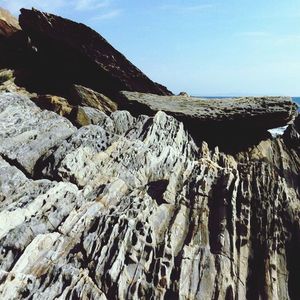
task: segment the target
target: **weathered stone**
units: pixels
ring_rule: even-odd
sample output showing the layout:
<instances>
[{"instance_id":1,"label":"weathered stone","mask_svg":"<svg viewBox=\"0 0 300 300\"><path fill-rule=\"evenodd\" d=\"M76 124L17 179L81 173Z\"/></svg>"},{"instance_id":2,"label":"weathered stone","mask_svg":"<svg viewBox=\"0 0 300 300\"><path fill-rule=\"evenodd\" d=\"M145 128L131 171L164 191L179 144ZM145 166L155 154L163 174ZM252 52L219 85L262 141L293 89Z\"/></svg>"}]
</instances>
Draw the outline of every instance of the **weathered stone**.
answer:
<instances>
[{"instance_id":1,"label":"weathered stone","mask_svg":"<svg viewBox=\"0 0 300 300\"><path fill-rule=\"evenodd\" d=\"M178 95L178 96L185 97L189 97L188 93L184 92L180 92Z\"/></svg>"},{"instance_id":2,"label":"weathered stone","mask_svg":"<svg viewBox=\"0 0 300 300\"><path fill-rule=\"evenodd\" d=\"M0 206L0 216L11 216L0 219L6 225L1 227L0 290L4 299L32 297L53 299L59 296L63 299L78 297L117 299L158 299L173 298L213 299L217 294L219 299L230 299L234 294L236 299L297 299L300 292L297 283L299 276L299 265L298 252L300 245L299 208L299 175L300 165L299 152L291 151L281 138L265 141L234 157L215 150L211 152L205 142L198 149L180 122L160 111L153 117L141 116L136 118L124 111L116 111L110 117L103 115L99 125L91 125L82 127L61 143L47 152L39 162L40 171L39 176L65 181L60 183L47 180L31 181L15 168L0 160L0 174L1 190L7 205Z\"/></svg>"},{"instance_id":3,"label":"weathered stone","mask_svg":"<svg viewBox=\"0 0 300 300\"><path fill-rule=\"evenodd\" d=\"M227 151L227 147L234 146L238 143L242 145L250 145L264 138L268 138L266 130L283 126L293 119L297 110L297 106L290 97L251 97L220 99L209 99L181 96L160 96L149 94L123 91L121 94L123 98L124 105L135 115L142 113L152 115L161 110L175 117L184 123L187 128L196 140L203 141L207 141L212 145L216 145Z\"/></svg>"},{"instance_id":4,"label":"weathered stone","mask_svg":"<svg viewBox=\"0 0 300 300\"><path fill-rule=\"evenodd\" d=\"M294 149L298 150L298 154L300 150L300 117L299 113L295 120L287 129L284 133L283 137L286 143L293 149Z\"/></svg>"},{"instance_id":5,"label":"weathered stone","mask_svg":"<svg viewBox=\"0 0 300 300\"><path fill-rule=\"evenodd\" d=\"M7 81L12 80L14 78L14 74L12 70L7 69L4 69L0 70L0 83L1 85Z\"/></svg>"},{"instance_id":6,"label":"weathered stone","mask_svg":"<svg viewBox=\"0 0 300 300\"><path fill-rule=\"evenodd\" d=\"M78 85L74 85L72 89L72 92L70 97L70 101L75 104L77 105L91 107L97 109L106 113L110 113L117 110L117 104L110 99L106 96L100 93L96 92L91 89Z\"/></svg>"},{"instance_id":7,"label":"weathered stone","mask_svg":"<svg viewBox=\"0 0 300 300\"><path fill-rule=\"evenodd\" d=\"M38 106L42 109L45 109L53 111L61 116L63 116L67 118L71 113L73 107L65 98L57 96L51 95L39 95L36 97L32 97L31 100Z\"/></svg>"},{"instance_id":8,"label":"weathered stone","mask_svg":"<svg viewBox=\"0 0 300 300\"><path fill-rule=\"evenodd\" d=\"M26 96L28 92L15 84L15 72L3 71L1 91L18 91L22 94L0 93L0 300L23 299L267 299L281 300L300 299L300 188L300 120L299 115L281 137L261 139L261 131L265 131L271 124L278 124L291 119L295 107L288 98L248 98L229 101L226 112L226 102L196 102L189 97L164 98L165 110L177 118L160 111L162 105L155 95L142 96L154 103L131 101L129 107L135 116L124 110L105 114L94 100L76 103L54 96L42 96L36 99L43 111ZM222 137L227 144L236 139L243 149L230 154L199 140L196 145L189 132L195 137L208 135L214 132L214 144L222 147ZM52 26L44 32L60 32L59 24L75 25L68 21L33 11L32 15L41 16L41 29ZM248 135L250 131L258 140L254 143ZM69 118L79 129L73 126L65 117ZM92 32L82 26L82 32ZM68 88L74 83L70 77ZM202 120L210 120L209 126Z\"/></svg>"},{"instance_id":9,"label":"weathered stone","mask_svg":"<svg viewBox=\"0 0 300 300\"><path fill-rule=\"evenodd\" d=\"M4 156L11 161L14 161L21 168L29 174L33 174L35 165L38 159L48 150L58 144L73 133L75 129L69 121L53 112L47 111L42 111L31 101L27 97L11 93L5 93L0 95L0 154Z\"/></svg>"},{"instance_id":10,"label":"weathered stone","mask_svg":"<svg viewBox=\"0 0 300 300\"><path fill-rule=\"evenodd\" d=\"M38 50L37 54L37 61L33 67L35 71L36 77L26 84L34 86L37 89L47 89L50 94L62 94L66 92L66 87L73 83L82 85L104 94L113 99L119 90L128 90L154 93L162 95L171 94L166 88L153 82L107 42L104 38L88 27L57 16L48 14L33 10L22 9L19 19L23 31L30 36L32 42Z\"/></svg>"}]
</instances>

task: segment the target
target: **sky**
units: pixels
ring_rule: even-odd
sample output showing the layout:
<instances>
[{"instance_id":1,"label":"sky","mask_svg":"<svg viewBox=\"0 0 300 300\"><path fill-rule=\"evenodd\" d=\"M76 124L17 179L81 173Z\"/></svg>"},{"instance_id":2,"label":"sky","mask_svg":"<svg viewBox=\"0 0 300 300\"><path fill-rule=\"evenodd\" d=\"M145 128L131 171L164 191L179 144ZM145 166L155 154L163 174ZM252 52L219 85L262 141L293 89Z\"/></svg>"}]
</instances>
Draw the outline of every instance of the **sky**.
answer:
<instances>
[{"instance_id":1,"label":"sky","mask_svg":"<svg viewBox=\"0 0 300 300\"><path fill-rule=\"evenodd\" d=\"M300 96L300 0L200 0L196 1L164 0L48 0L0 0L0 6L8 9L17 16L20 7L33 8L60 15L78 22L84 23L97 31L134 64L153 80L163 84L176 94L183 90L191 95L208 96L268 95L277 95Z\"/></svg>"}]
</instances>

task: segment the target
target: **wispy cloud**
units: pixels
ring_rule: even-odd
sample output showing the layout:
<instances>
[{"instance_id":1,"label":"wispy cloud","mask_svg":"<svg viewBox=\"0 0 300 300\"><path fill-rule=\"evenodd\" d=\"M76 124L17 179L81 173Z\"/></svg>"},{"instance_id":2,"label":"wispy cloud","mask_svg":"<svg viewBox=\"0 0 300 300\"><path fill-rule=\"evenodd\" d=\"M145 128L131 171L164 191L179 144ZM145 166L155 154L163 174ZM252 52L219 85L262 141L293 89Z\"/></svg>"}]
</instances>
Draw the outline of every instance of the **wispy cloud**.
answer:
<instances>
[{"instance_id":1,"label":"wispy cloud","mask_svg":"<svg viewBox=\"0 0 300 300\"><path fill-rule=\"evenodd\" d=\"M204 11L212 8L215 6L212 4L203 4L193 5L185 4L180 5L174 4L165 4L167 5L162 5L158 8L162 10L167 10L175 12L191 12Z\"/></svg>"},{"instance_id":2,"label":"wispy cloud","mask_svg":"<svg viewBox=\"0 0 300 300\"><path fill-rule=\"evenodd\" d=\"M90 0L76 0L75 3L75 9L81 11L90 10L94 10L96 9L108 7L110 3L110 1L106 1Z\"/></svg>"},{"instance_id":3,"label":"wispy cloud","mask_svg":"<svg viewBox=\"0 0 300 300\"><path fill-rule=\"evenodd\" d=\"M101 14L97 16L95 16L91 18L91 21L98 21L112 19L117 17L120 16L120 15L122 11L118 9L114 10L113 10L109 12Z\"/></svg>"}]
</instances>

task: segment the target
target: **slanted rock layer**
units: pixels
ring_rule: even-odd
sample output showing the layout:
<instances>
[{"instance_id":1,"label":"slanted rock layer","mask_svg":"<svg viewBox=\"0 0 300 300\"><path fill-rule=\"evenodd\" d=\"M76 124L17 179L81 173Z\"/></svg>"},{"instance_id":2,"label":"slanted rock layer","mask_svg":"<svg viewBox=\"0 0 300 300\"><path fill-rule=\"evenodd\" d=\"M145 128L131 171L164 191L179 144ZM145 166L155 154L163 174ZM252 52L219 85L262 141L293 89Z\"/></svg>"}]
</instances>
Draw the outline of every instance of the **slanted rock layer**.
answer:
<instances>
[{"instance_id":1,"label":"slanted rock layer","mask_svg":"<svg viewBox=\"0 0 300 300\"><path fill-rule=\"evenodd\" d=\"M183 124L162 112L158 112L154 117L145 116L133 117L126 111L116 111L109 117L99 111L98 123L77 129L61 116L41 110L26 97L15 94L1 94L0 101L2 130L0 154L4 157L0 160L1 195L0 292L3 299L21 299L31 296L35 299L73 298L104 299L172 299L176 298L191 299L297 299L299 292L297 281L300 275L298 258L300 229L299 224L299 172L300 166L299 149L288 147L299 132L296 126L290 126L292 134L263 142L235 157L221 153L217 149L210 152L205 142L199 149L185 130ZM52 124L65 125L64 136L53 135ZM25 111L30 109L34 117L30 124ZM21 120L16 111L25 116Z\"/></svg>"},{"instance_id":2,"label":"slanted rock layer","mask_svg":"<svg viewBox=\"0 0 300 300\"><path fill-rule=\"evenodd\" d=\"M214 300L251 299L300 299L300 257L300 117L295 115L295 106L289 98L248 98L218 102L202 102L185 94L178 97L159 97L153 94L119 93L119 88L161 94L169 94L165 88L153 83L96 33L84 26L61 18L36 11L22 10L21 25L26 32L18 30L2 42L0 33L0 65L12 68L0 71L0 299L210 299ZM67 60L62 75L63 81L56 94L48 81L45 70L34 65L37 61L48 67L45 57L56 64L65 57L66 50L70 50L69 59L79 58L78 63L86 69L86 81L80 81ZM283 136L271 137L266 130L274 126L286 125L290 122ZM53 45L55 52L49 52L48 45ZM95 38L95 44L91 46L91 38ZM28 41L26 34L34 38Z\"/></svg>"}]
</instances>

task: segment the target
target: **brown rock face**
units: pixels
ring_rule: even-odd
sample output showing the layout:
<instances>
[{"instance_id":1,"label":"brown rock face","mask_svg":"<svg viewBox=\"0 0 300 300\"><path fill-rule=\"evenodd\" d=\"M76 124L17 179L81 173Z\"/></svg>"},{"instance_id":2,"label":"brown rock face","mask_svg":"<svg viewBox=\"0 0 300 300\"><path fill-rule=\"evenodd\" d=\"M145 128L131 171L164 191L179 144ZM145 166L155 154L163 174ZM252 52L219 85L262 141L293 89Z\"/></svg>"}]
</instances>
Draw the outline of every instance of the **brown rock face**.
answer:
<instances>
[{"instance_id":1,"label":"brown rock face","mask_svg":"<svg viewBox=\"0 0 300 300\"><path fill-rule=\"evenodd\" d=\"M70 97L71 102L77 105L80 105L97 109L106 113L110 113L117 110L117 106L115 102L114 102L106 96L100 93L96 92L91 89L78 85L74 85L71 91L71 99Z\"/></svg>"},{"instance_id":2,"label":"brown rock face","mask_svg":"<svg viewBox=\"0 0 300 300\"><path fill-rule=\"evenodd\" d=\"M121 90L137 91L165 95L172 94L166 88L152 81L106 41L103 37L93 30L86 26L57 16L44 13L34 10L22 9L19 19L22 29L31 38L32 42L37 49L35 77L35 87L40 88L56 89L56 92L62 92L67 84L77 83L103 93L113 98Z\"/></svg>"}]
</instances>

